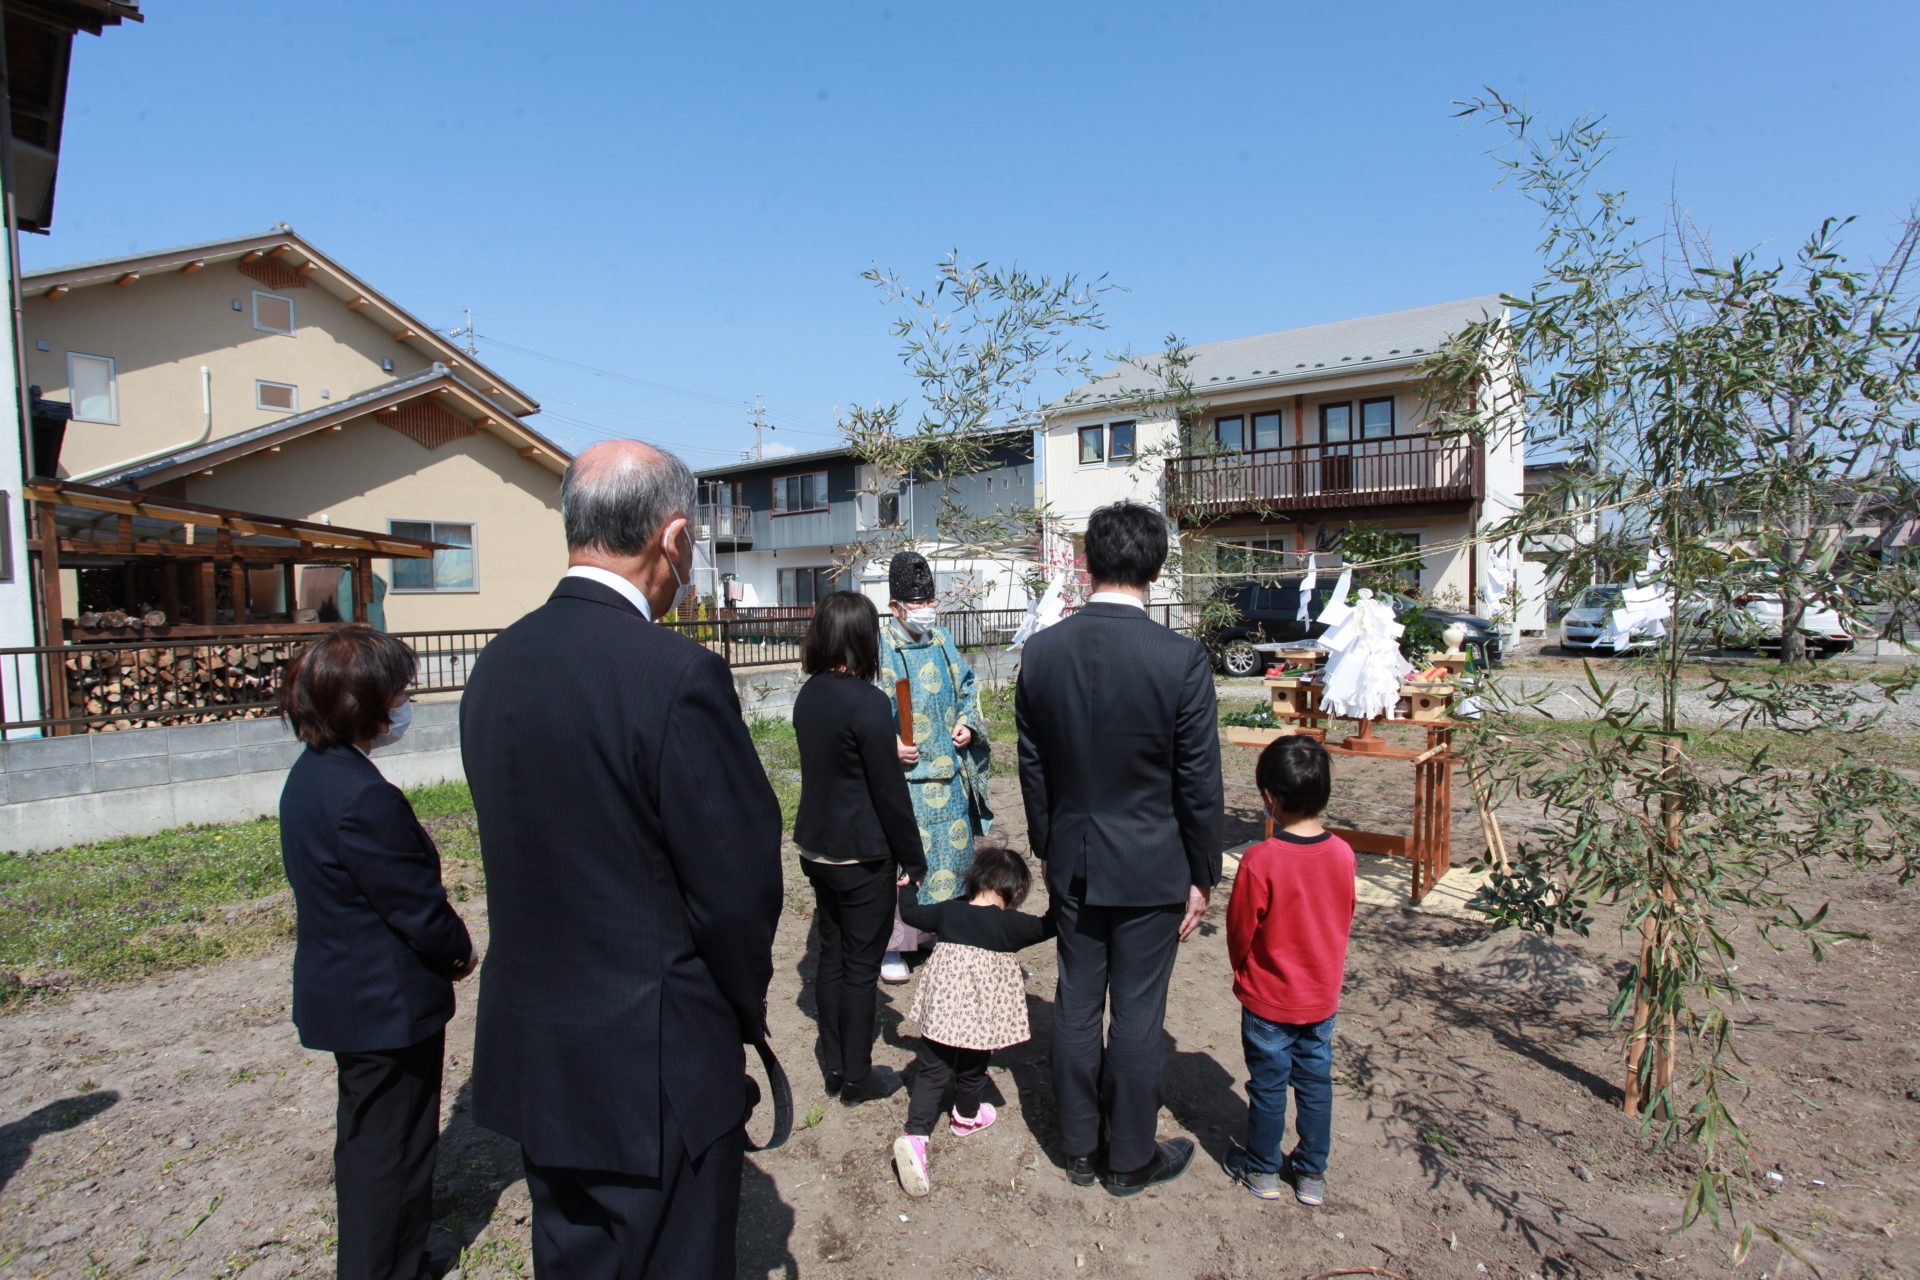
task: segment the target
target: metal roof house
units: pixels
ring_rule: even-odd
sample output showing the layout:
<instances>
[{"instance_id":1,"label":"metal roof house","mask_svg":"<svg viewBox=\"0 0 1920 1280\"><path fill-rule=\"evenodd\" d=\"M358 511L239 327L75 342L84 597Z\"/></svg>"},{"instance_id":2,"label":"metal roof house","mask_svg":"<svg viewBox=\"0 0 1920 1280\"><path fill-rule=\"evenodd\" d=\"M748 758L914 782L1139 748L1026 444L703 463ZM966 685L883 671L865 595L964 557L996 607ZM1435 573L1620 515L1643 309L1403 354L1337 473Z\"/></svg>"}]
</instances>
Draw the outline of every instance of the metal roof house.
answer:
<instances>
[{"instance_id":1,"label":"metal roof house","mask_svg":"<svg viewBox=\"0 0 1920 1280\"><path fill-rule=\"evenodd\" d=\"M1034 558L1033 535L1025 534L995 548L958 548L942 541L941 513L946 503L977 516L1023 512L1035 505L1035 469L1032 432L1019 430L996 433L988 465L975 473L939 481L911 478L881 493L873 469L844 447L753 458L700 470L699 590L732 605L807 607L832 589L861 590L886 605L885 556L909 544L930 557L945 602L954 607L994 609L1024 607L1028 599L1023 570Z\"/></svg>"}]
</instances>

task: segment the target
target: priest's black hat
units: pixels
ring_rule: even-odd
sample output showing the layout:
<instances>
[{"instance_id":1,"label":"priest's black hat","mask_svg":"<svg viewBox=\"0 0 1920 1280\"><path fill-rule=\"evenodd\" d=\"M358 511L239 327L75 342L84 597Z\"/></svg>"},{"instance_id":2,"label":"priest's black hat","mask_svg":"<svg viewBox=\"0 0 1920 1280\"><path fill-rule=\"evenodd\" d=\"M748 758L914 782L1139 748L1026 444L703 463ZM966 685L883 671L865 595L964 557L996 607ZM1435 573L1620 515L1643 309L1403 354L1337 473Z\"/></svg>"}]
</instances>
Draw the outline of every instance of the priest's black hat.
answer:
<instances>
[{"instance_id":1,"label":"priest's black hat","mask_svg":"<svg viewBox=\"0 0 1920 1280\"><path fill-rule=\"evenodd\" d=\"M936 595L936 586L932 571L924 556L915 551L903 550L893 556L889 565L889 590L891 599L906 602L933 599Z\"/></svg>"}]
</instances>

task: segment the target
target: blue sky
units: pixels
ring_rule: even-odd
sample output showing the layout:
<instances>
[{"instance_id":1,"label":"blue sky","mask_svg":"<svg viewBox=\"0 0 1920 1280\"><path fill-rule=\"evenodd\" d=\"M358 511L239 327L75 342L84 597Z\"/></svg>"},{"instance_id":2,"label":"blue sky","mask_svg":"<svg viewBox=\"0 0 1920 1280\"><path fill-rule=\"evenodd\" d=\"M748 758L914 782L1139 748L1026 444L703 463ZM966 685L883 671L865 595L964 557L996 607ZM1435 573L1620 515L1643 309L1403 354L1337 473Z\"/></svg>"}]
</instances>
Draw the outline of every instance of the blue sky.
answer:
<instances>
[{"instance_id":1,"label":"blue sky","mask_svg":"<svg viewBox=\"0 0 1920 1280\"><path fill-rule=\"evenodd\" d=\"M1605 6L1215 3L818 3L530 5L499 0L338 0L302 5L243 0L149 0L148 21L77 40L54 235L24 237L31 268L264 230L281 219L434 325L452 328L472 306L484 359L544 403L543 427L564 444L629 433L680 449L695 466L720 462L752 442L746 406L764 394L780 445L828 446L839 409L911 395L885 309L858 273L874 261L923 281L944 252L1117 281L1101 349L1150 348L1169 330L1195 343L1523 287L1535 274L1533 214L1482 155L1492 136L1451 119L1449 103L1491 84L1553 121L1601 110L1625 140L1610 177L1653 213L1672 191L1724 247L1791 247L1827 214L1860 214L1859 251L1871 255L1920 188L1912 57L1920 17L1901 4L1625 3ZM598 376L489 344L487 337L656 385Z\"/></svg>"}]
</instances>

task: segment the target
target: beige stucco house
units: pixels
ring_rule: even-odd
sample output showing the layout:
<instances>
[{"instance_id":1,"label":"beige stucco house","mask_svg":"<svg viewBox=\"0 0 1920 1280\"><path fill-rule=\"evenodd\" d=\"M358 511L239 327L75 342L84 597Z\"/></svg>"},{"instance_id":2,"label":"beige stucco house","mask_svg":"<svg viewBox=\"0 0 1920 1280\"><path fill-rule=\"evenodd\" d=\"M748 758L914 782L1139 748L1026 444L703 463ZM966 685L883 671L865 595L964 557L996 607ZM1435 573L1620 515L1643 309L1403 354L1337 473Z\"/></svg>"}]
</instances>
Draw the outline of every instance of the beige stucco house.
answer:
<instances>
[{"instance_id":1,"label":"beige stucco house","mask_svg":"<svg viewBox=\"0 0 1920 1280\"><path fill-rule=\"evenodd\" d=\"M26 376L44 397L72 408L59 458L59 476L101 486L125 486L196 502L419 537L447 545L432 561L385 562L385 625L398 632L504 627L543 600L565 567L557 489L568 455L522 420L539 411L533 400L281 224L269 233L31 273L22 280Z\"/></svg>"}]
</instances>

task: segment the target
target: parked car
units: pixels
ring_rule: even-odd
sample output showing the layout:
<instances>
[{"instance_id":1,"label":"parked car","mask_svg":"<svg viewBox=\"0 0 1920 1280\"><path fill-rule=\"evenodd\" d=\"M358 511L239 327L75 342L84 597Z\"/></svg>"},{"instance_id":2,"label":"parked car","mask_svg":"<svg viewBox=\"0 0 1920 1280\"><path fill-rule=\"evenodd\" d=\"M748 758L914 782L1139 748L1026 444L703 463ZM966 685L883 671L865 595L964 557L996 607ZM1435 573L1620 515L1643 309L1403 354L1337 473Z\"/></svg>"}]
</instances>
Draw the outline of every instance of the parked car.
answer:
<instances>
[{"instance_id":1,"label":"parked car","mask_svg":"<svg viewBox=\"0 0 1920 1280\"><path fill-rule=\"evenodd\" d=\"M1782 642L1784 608L1781 597L1775 592L1744 594L1734 599L1735 610L1717 625L1717 638L1728 647L1779 648ZM1809 650L1818 656L1828 656L1854 648L1854 638L1836 610L1817 603L1810 603L1802 615L1799 629L1805 637Z\"/></svg>"},{"instance_id":2,"label":"parked car","mask_svg":"<svg viewBox=\"0 0 1920 1280\"><path fill-rule=\"evenodd\" d=\"M1323 579L1311 594L1306 623L1297 619L1301 579L1297 578L1244 583L1225 588L1223 595L1239 614L1237 621L1217 628L1209 639L1215 663L1224 674L1235 676L1256 675L1266 667L1265 657L1254 647L1259 644L1297 642L1320 636L1327 628L1316 620L1330 598L1333 583ZM1458 622L1466 631L1463 647L1480 667L1497 665L1504 657L1501 635L1491 622L1481 617L1432 609L1399 592L1386 594L1398 617L1417 607L1440 631Z\"/></svg>"},{"instance_id":3,"label":"parked car","mask_svg":"<svg viewBox=\"0 0 1920 1280\"><path fill-rule=\"evenodd\" d=\"M1607 629L1611 612L1624 604L1625 584L1597 584L1584 589L1561 618L1561 644L1564 649L1595 651L1600 635ZM1631 634L1629 648L1642 647L1656 643L1648 628L1642 627ZM1615 652L1614 647L1609 643L1600 652Z\"/></svg>"}]
</instances>

